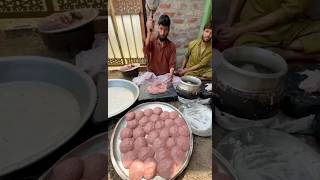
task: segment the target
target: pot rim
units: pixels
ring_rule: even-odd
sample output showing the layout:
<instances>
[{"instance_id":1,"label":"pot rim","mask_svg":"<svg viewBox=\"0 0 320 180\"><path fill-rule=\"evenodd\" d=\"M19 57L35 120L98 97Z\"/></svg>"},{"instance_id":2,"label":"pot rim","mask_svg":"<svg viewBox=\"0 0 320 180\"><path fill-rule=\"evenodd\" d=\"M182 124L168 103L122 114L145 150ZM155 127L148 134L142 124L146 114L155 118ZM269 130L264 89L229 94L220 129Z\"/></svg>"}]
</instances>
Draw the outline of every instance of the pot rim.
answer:
<instances>
[{"instance_id":1,"label":"pot rim","mask_svg":"<svg viewBox=\"0 0 320 180\"><path fill-rule=\"evenodd\" d=\"M244 75L251 76L258 78L265 79L270 79L277 78L281 77L286 74L288 70L288 66L285 60L279 55L278 54L268 50L256 47L244 46L240 46L238 47L234 47L224 50L222 54L224 59L222 62L222 64L226 66L232 70L236 72ZM281 68L283 69L278 72L274 73L257 73L244 70L234 65L227 60L226 61L225 55L228 53L235 53L231 51L235 51L236 50L246 50L254 52L255 50L256 52L258 51L262 53L267 54L271 56L276 56L274 57L278 59L279 66L283 67Z\"/></svg>"},{"instance_id":2,"label":"pot rim","mask_svg":"<svg viewBox=\"0 0 320 180\"><path fill-rule=\"evenodd\" d=\"M181 77L181 83L188 86L195 87L200 87L202 82L200 79L194 76L186 75L188 76L185 76ZM197 83L196 85L194 84L189 84L185 82L184 83L184 79L185 79L187 78L193 82Z\"/></svg>"}]
</instances>

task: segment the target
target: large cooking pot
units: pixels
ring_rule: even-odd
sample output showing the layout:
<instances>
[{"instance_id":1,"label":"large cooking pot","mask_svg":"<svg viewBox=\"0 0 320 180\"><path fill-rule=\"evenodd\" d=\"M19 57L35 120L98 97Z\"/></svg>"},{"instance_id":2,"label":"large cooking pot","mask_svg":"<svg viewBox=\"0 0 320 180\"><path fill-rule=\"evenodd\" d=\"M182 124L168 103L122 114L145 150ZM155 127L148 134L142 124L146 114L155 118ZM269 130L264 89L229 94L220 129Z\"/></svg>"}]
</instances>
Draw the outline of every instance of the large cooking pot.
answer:
<instances>
[{"instance_id":1,"label":"large cooking pot","mask_svg":"<svg viewBox=\"0 0 320 180\"><path fill-rule=\"evenodd\" d=\"M276 114L279 108L283 92L285 76L288 70L287 65L283 58L277 54L264 49L253 47L234 47L223 51L223 59L220 65L216 68L213 80L213 88L217 95L215 99L217 107L224 111L242 118L253 119L257 120L258 119L269 118Z\"/></svg>"},{"instance_id":2,"label":"large cooking pot","mask_svg":"<svg viewBox=\"0 0 320 180\"><path fill-rule=\"evenodd\" d=\"M85 73L71 64L55 59L43 57L29 56L0 57L0 128L1 136L0 145L1 149L0 158L0 177L14 171L24 167L44 157L62 145L78 132L81 127L88 121L91 116L96 104L96 86L89 76Z\"/></svg>"},{"instance_id":3,"label":"large cooking pot","mask_svg":"<svg viewBox=\"0 0 320 180\"><path fill-rule=\"evenodd\" d=\"M200 79L196 77L192 76L185 76L181 77L181 82L177 85L176 90L178 95L184 98L190 99L194 99L198 97L200 93L200 87L202 83Z\"/></svg>"}]
</instances>

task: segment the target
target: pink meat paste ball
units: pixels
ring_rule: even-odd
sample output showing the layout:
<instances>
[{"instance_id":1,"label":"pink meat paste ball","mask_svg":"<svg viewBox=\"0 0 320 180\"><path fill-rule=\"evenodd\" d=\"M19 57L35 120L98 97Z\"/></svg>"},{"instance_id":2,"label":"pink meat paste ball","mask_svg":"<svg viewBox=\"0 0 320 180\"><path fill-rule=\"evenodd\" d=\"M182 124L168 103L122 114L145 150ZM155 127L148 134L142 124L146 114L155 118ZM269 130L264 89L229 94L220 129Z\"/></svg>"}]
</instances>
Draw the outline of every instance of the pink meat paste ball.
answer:
<instances>
[{"instance_id":1,"label":"pink meat paste ball","mask_svg":"<svg viewBox=\"0 0 320 180\"><path fill-rule=\"evenodd\" d=\"M131 128L129 129L133 129L137 127L138 125L138 120L130 120L132 121L127 121L127 123L126 127Z\"/></svg>"},{"instance_id":2,"label":"pink meat paste ball","mask_svg":"<svg viewBox=\"0 0 320 180\"><path fill-rule=\"evenodd\" d=\"M180 136L184 136L188 137L189 135L189 128L188 130L187 126L181 126L178 128L179 134Z\"/></svg>"},{"instance_id":3,"label":"pink meat paste ball","mask_svg":"<svg viewBox=\"0 0 320 180\"><path fill-rule=\"evenodd\" d=\"M174 138L170 138L172 137L168 138L167 142L166 143L167 147L170 148L174 147L176 144Z\"/></svg>"},{"instance_id":4,"label":"pink meat paste ball","mask_svg":"<svg viewBox=\"0 0 320 180\"><path fill-rule=\"evenodd\" d=\"M170 119L166 119L165 122L165 126L169 128L175 124L174 121L175 120Z\"/></svg>"},{"instance_id":5,"label":"pink meat paste ball","mask_svg":"<svg viewBox=\"0 0 320 180\"><path fill-rule=\"evenodd\" d=\"M179 117L180 118L176 118L174 121L176 125L181 126L185 125L186 124L184 120L183 119Z\"/></svg>"},{"instance_id":6,"label":"pink meat paste ball","mask_svg":"<svg viewBox=\"0 0 320 180\"><path fill-rule=\"evenodd\" d=\"M153 143L153 146L152 146L154 150L156 150L160 148L165 146L166 145L166 141L165 141L162 139L158 137L158 138L155 139Z\"/></svg>"},{"instance_id":7,"label":"pink meat paste ball","mask_svg":"<svg viewBox=\"0 0 320 180\"><path fill-rule=\"evenodd\" d=\"M143 147L139 149L138 156L139 160L142 160L143 161L147 159L148 158L153 158L154 154L154 150L150 147Z\"/></svg>"},{"instance_id":8,"label":"pink meat paste ball","mask_svg":"<svg viewBox=\"0 0 320 180\"><path fill-rule=\"evenodd\" d=\"M162 108L158 107L156 107L153 109L153 113L159 115L163 112Z\"/></svg>"},{"instance_id":9,"label":"pink meat paste ball","mask_svg":"<svg viewBox=\"0 0 320 180\"><path fill-rule=\"evenodd\" d=\"M167 140L169 138L170 134L169 129L167 128L163 128L160 132L160 138L163 138L161 139Z\"/></svg>"},{"instance_id":10,"label":"pink meat paste ball","mask_svg":"<svg viewBox=\"0 0 320 180\"><path fill-rule=\"evenodd\" d=\"M135 160L139 157L138 156L136 151L130 151L126 153L122 153L121 156L122 163L124 167L124 168L129 169L134 160Z\"/></svg>"},{"instance_id":11,"label":"pink meat paste ball","mask_svg":"<svg viewBox=\"0 0 320 180\"><path fill-rule=\"evenodd\" d=\"M179 135L178 127L176 126L171 126L169 130L171 138L172 137L178 137Z\"/></svg>"},{"instance_id":12,"label":"pink meat paste ball","mask_svg":"<svg viewBox=\"0 0 320 180\"><path fill-rule=\"evenodd\" d=\"M155 129L158 129L156 130L162 129L165 125L163 121L157 121L155 124Z\"/></svg>"},{"instance_id":13,"label":"pink meat paste ball","mask_svg":"<svg viewBox=\"0 0 320 180\"><path fill-rule=\"evenodd\" d=\"M155 123L153 122L148 122L143 128L146 134L147 133L148 134L149 133L155 129Z\"/></svg>"},{"instance_id":14,"label":"pink meat paste ball","mask_svg":"<svg viewBox=\"0 0 320 180\"><path fill-rule=\"evenodd\" d=\"M167 158L171 158L171 154L169 149L165 147L164 147L157 149L155 152L155 160L158 162L162 160Z\"/></svg>"},{"instance_id":15,"label":"pink meat paste ball","mask_svg":"<svg viewBox=\"0 0 320 180\"><path fill-rule=\"evenodd\" d=\"M144 178L149 180L156 176L157 170L157 163L153 158L149 158L145 160L144 163L144 176L143 176Z\"/></svg>"},{"instance_id":16,"label":"pink meat paste ball","mask_svg":"<svg viewBox=\"0 0 320 180\"><path fill-rule=\"evenodd\" d=\"M134 146L134 139L132 138L125 138L127 139L123 139L120 143L120 149L121 153L125 153L130 151L133 150Z\"/></svg>"},{"instance_id":17,"label":"pink meat paste ball","mask_svg":"<svg viewBox=\"0 0 320 180\"><path fill-rule=\"evenodd\" d=\"M171 152L171 156L179 166L180 165L185 161L186 156L186 152L182 151L179 147L175 146L173 148L172 146Z\"/></svg>"},{"instance_id":18,"label":"pink meat paste ball","mask_svg":"<svg viewBox=\"0 0 320 180\"><path fill-rule=\"evenodd\" d=\"M169 112L165 111L160 114L160 119L163 120L170 118L169 117Z\"/></svg>"},{"instance_id":19,"label":"pink meat paste ball","mask_svg":"<svg viewBox=\"0 0 320 180\"><path fill-rule=\"evenodd\" d=\"M129 121L134 119L135 117L135 113L133 112L128 112L125 117L126 121Z\"/></svg>"},{"instance_id":20,"label":"pink meat paste ball","mask_svg":"<svg viewBox=\"0 0 320 180\"><path fill-rule=\"evenodd\" d=\"M143 127L144 126L149 122L148 117L145 116L143 117L139 120L139 125Z\"/></svg>"},{"instance_id":21,"label":"pink meat paste ball","mask_svg":"<svg viewBox=\"0 0 320 180\"><path fill-rule=\"evenodd\" d=\"M133 136L134 138L143 137L145 136L145 132L144 131L141 127L138 127L134 129L133 132Z\"/></svg>"},{"instance_id":22,"label":"pink meat paste ball","mask_svg":"<svg viewBox=\"0 0 320 180\"><path fill-rule=\"evenodd\" d=\"M178 118L179 116L179 115L176 111L173 111L169 112L169 118L174 119Z\"/></svg>"},{"instance_id":23,"label":"pink meat paste ball","mask_svg":"<svg viewBox=\"0 0 320 180\"><path fill-rule=\"evenodd\" d=\"M167 158L162 160L158 163L157 170L158 174L162 177L168 179L170 179L174 174L173 175L174 171L174 163L172 159L171 158Z\"/></svg>"},{"instance_id":24,"label":"pink meat paste ball","mask_svg":"<svg viewBox=\"0 0 320 180\"><path fill-rule=\"evenodd\" d=\"M148 108L144 110L144 115L148 117L152 115L153 114L153 110L149 108Z\"/></svg>"},{"instance_id":25,"label":"pink meat paste ball","mask_svg":"<svg viewBox=\"0 0 320 180\"><path fill-rule=\"evenodd\" d=\"M120 132L120 136L121 140L122 140L126 138L132 138L133 134L133 133L132 129L128 128L123 128Z\"/></svg>"},{"instance_id":26,"label":"pink meat paste ball","mask_svg":"<svg viewBox=\"0 0 320 180\"><path fill-rule=\"evenodd\" d=\"M144 174L144 164L143 162L139 160L135 160L131 165L129 171L129 176L130 180L141 180Z\"/></svg>"},{"instance_id":27,"label":"pink meat paste ball","mask_svg":"<svg viewBox=\"0 0 320 180\"><path fill-rule=\"evenodd\" d=\"M176 139L177 146L181 149L181 150L186 152L187 151L189 150L190 146L189 138L188 137L180 136Z\"/></svg>"},{"instance_id":28,"label":"pink meat paste ball","mask_svg":"<svg viewBox=\"0 0 320 180\"><path fill-rule=\"evenodd\" d=\"M159 132L155 131L151 131L148 135L146 139L148 140L146 141L150 144L154 144L152 143L156 140L155 139L159 137Z\"/></svg>"},{"instance_id":29,"label":"pink meat paste ball","mask_svg":"<svg viewBox=\"0 0 320 180\"><path fill-rule=\"evenodd\" d=\"M140 120L144 115L144 112L142 111L135 111L135 116L136 120Z\"/></svg>"},{"instance_id":30,"label":"pink meat paste ball","mask_svg":"<svg viewBox=\"0 0 320 180\"><path fill-rule=\"evenodd\" d=\"M145 138L143 137L137 137L134 142L134 149L138 151L143 147L146 147L147 146L147 142Z\"/></svg>"},{"instance_id":31,"label":"pink meat paste ball","mask_svg":"<svg viewBox=\"0 0 320 180\"><path fill-rule=\"evenodd\" d=\"M153 114L150 116L150 121L155 122L159 121L159 117L160 119L159 115Z\"/></svg>"}]
</instances>

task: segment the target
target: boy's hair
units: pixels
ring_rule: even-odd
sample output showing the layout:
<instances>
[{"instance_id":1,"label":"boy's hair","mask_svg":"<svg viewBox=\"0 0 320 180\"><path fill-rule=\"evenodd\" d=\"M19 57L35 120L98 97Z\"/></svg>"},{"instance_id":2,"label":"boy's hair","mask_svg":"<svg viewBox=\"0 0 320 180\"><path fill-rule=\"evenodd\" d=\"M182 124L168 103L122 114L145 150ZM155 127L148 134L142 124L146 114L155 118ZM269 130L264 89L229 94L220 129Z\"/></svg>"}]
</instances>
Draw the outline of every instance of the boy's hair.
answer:
<instances>
[{"instance_id":1,"label":"boy's hair","mask_svg":"<svg viewBox=\"0 0 320 180\"><path fill-rule=\"evenodd\" d=\"M212 21L210 21L207 23L206 24L203 29L203 30L207 29L211 29L212 31L213 27Z\"/></svg>"},{"instance_id":2,"label":"boy's hair","mask_svg":"<svg viewBox=\"0 0 320 180\"><path fill-rule=\"evenodd\" d=\"M160 16L158 21L158 25L162 25L168 27L170 27L171 22L169 16L165 14Z\"/></svg>"}]
</instances>

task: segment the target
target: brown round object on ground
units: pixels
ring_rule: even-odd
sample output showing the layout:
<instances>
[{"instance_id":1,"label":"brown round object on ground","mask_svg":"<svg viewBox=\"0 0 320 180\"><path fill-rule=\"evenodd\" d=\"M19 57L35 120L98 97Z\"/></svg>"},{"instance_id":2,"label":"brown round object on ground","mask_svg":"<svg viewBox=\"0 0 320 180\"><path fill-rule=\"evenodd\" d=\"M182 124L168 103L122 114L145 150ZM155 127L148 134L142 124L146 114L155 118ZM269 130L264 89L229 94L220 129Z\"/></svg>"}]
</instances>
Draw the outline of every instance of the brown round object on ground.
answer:
<instances>
[{"instance_id":1,"label":"brown round object on ground","mask_svg":"<svg viewBox=\"0 0 320 180\"><path fill-rule=\"evenodd\" d=\"M153 110L149 108L148 108L143 111L145 116L149 117L153 114Z\"/></svg>"},{"instance_id":2,"label":"brown round object on ground","mask_svg":"<svg viewBox=\"0 0 320 180\"><path fill-rule=\"evenodd\" d=\"M171 126L175 125L174 120L170 119L166 119L165 122L165 126L168 128L173 127Z\"/></svg>"},{"instance_id":3,"label":"brown round object on ground","mask_svg":"<svg viewBox=\"0 0 320 180\"><path fill-rule=\"evenodd\" d=\"M181 126L178 128L179 134L180 136L184 136L188 137L189 135L189 128L188 130L187 126Z\"/></svg>"},{"instance_id":4,"label":"brown round object on ground","mask_svg":"<svg viewBox=\"0 0 320 180\"><path fill-rule=\"evenodd\" d=\"M156 140L155 139L159 137L159 132L155 131L151 131L148 135L146 139L148 140L146 141L150 144L154 144L152 143Z\"/></svg>"},{"instance_id":5,"label":"brown round object on ground","mask_svg":"<svg viewBox=\"0 0 320 180\"><path fill-rule=\"evenodd\" d=\"M173 161L171 158L167 158L162 160L158 163L157 170L158 174L162 177L168 179L170 179L173 175L174 162Z\"/></svg>"},{"instance_id":6,"label":"brown round object on ground","mask_svg":"<svg viewBox=\"0 0 320 180\"><path fill-rule=\"evenodd\" d=\"M140 120L144 115L144 112L142 111L135 111L135 116L136 120Z\"/></svg>"},{"instance_id":7,"label":"brown round object on ground","mask_svg":"<svg viewBox=\"0 0 320 180\"><path fill-rule=\"evenodd\" d=\"M163 121L157 121L155 124L155 129L159 129L158 130L163 128L165 125Z\"/></svg>"},{"instance_id":8,"label":"brown round object on ground","mask_svg":"<svg viewBox=\"0 0 320 180\"><path fill-rule=\"evenodd\" d=\"M176 140L177 145L181 150L186 152L187 151L190 149L190 145L189 138L184 136L179 136Z\"/></svg>"},{"instance_id":9,"label":"brown round object on ground","mask_svg":"<svg viewBox=\"0 0 320 180\"><path fill-rule=\"evenodd\" d=\"M179 117L174 120L174 121L177 126L181 126L186 125L185 121L181 118Z\"/></svg>"},{"instance_id":10,"label":"brown round object on ground","mask_svg":"<svg viewBox=\"0 0 320 180\"><path fill-rule=\"evenodd\" d=\"M169 112L165 111L163 111L160 115L160 119L163 120L170 118L169 117Z\"/></svg>"},{"instance_id":11,"label":"brown round object on ground","mask_svg":"<svg viewBox=\"0 0 320 180\"><path fill-rule=\"evenodd\" d=\"M124 167L124 168L129 169L134 160L138 159L138 156L136 151L130 151L126 153L122 153L121 156L122 163Z\"/></svg>"},{"instance_id":12,"label":"brown round object on ground","mask_svg":"<svg viewBox=\"0 0 320 180\"><path fill-rule=\"evenodd\" d=\"M129 128L123 128L122 130L121 128L120 135L121 140L125 139L126 138L132 138L133 134L133 130Z\"/></svg>"},{"instance_id":13,"label":"brown round object on ground","mask_svg":"<svg viewBox=\"0 0 320 180\"><path fill-rule=\"evenodd\" d=\"M173 148L172 146L171 153L170 151L171 156L176 163L180 165L185 161L186 157L186 152L182 151L178 146L174 146Z\"/></svg>"},{"instance_id":14,"label":"brown round object on ground","mask_svg":"<svg viewBox=\"0 0 320 180\"><path fill-rule=\"evenodd\" d=\"M139 160L135 160L131 165L129 171L129 176L130 180L141 180L144 174L144 164L143 162Z\"/></svg>"},{"instance_id":15,"label":"brown round object on ground","mask_svg":"<svg viewBox=\"0 0 320 180\"><path fill-rule=\"evenodd\" d=\"M149 122L148 117L145 116L143 117L139 120L139 125L143 127L144 126Z\"/></svg>"},{"instance_id":16,"label":"brown round object on ground","mask_svg":"<svg viewBox=\"0 0 320 180\"><path fill-rule=\"evenodd\" d=\"M160 133L159 137L165 140L165 141L169 138L170 134L169 129L167 128L163 128L160 132Z\"/></svg>"},{"instance_id":17,"label":"brown round object on ground","mask_svg":"<svg viewBox=\"0 0 320 180\"><path fill-rule=\"evenodd\" d=\"M125 116L125 120L128 121L133 120L135 117L135 113L133 112L128 112Z\"/></svg>"},{"instance_id":18,"label":"brown round object on ground","mask_svg":"<svg viewBox=\"0 0 320 180\"><path fill-rule=\"evenodd\" d=\"M155 122L159 121L160 118L159 115L155 114L152 114L149 119L151 120L149 121Z\"/></svg>"},{"instance_id":19,"label":"brown round object on ground","mask_svg":"<svg viewBox=\"0 0 320 180\"><path fill-rule=\"evenodd\" d=\"M169 148L171 148L175 146L176 144L174 138L171 138L171 137L167 139L166 146Z\"/></svg>"},{"instance_id":20,"label":"brown round object on ground","mask_svg":"<svg viewBox=\"0 0 320 180\"><path fill-rule=\"evenodd\" d=\"M169 112L169 118L174 120L175 119L179 117L179 116L178 112L174 111L170 111L172 112Z\"/></svg>"},{"instance_id":21,"label":"brown round object on ground","mask_svg":"<svg viewBox=\"0 0 320 180\"><path fill-rule=\"evenodd\" d=\"M134 149L138 151L143 147L146 147L147 146L147 142L145 138L143 137L137 137L134 142Z\"/></svg>"},{"instance_id":22,"label":"brown round object on ground","mask_svg":"<svg viewBox=\"0 0 320 180\"><path fill-rule=\"evenodd\" d=\"M133 136L134 138L143 137L145 136L145 132L144 131L141 127L138 127L134 129L133 132Z\"/></svg>"},{"instance_id":23,"label":"brown round object on ground","mask_svg":"<svg viewBox=\"0 0 320 180\"><path fill-rule=\"evenodd\" d=\"M84 167L83 178L86 178L92 180L99 180L106 175L107 165L107 156L103 154L99 153L98 153L87 156L83 161L84 161Z\"/></svg>"},{"instance_id":24,"label":"brown round object on ground","mask_svg":"<svg viewBox=\"0 0 320 180\"><path fill-rule=\"evenodd\" d=\"M162 147L165 147L166 143L165 141L158 137L158 138L155 139L153 143L153 146L152 146L154 150L156 150Z\"/></svg>"},{"instance_id":25,"label":"brown round object on ground","mask_svg":"<svg viewBox=\"0 0 320 180\"><path fill-rule=\"evenodd\" d=\"M149 133L155 129L155 123L153 122L148 122L143 128L145 132L145 133Z\"/></svg>"},{"instance_id":26,"label":"brown round object on ground","mask_svg":"<svg viewBox=\"0 0 320 180\"><path fill-rule=\"evenodd\" d=\"M174 125L176 126L171 126L169 130L169 132L171 137L178 137L179 135L178 126Z\"/></svg>"},{"instance_id":27,"label":"brown round object on ground","mask_svg":"<svg viewBox=\"0 0 320 180\"><path fill-rule=\"evenodd\" d=\"M130 120L132 121L127 121L127 123L126 127L131 128L129 129L133 129L137 127L138 125L138 120Z\"/></svg>"},{"instance_id":28,"label":"brown round object on ground","mask_svg":"<svg viewBox=\"0 0 320 180\"><path fill-rule=\"evenodd\" d=\"M162 108L158 107L156 107L153 109L153 113L159 115L163 112Z\"/></svg>"},{"instance_id":29,"label":"brown round object on ground","mask_svg":"<svg viewBox=\"0 0 320 180\"><path fill-rule=\"evenodd\" d=\"M171 154L169 149L165 147L161 147L163 148L158 148L155 152L155 160L158 162L162 160L167 158L171 158Z\"/></svg>"},{"instance_id":30,"label":"brown round object on ground","mask_svg":"<svg viewBox=\"0 0 320 180\"><path fill-rule=\"evenodd\" d=\"M149 158L145 160L144 163L144 175L143 177L148 180L149 180L156 176L157 170L157 163L153 158Z\"/></svg>"},{"instance_id":31,"label":"brown round object on ground","mask_svg":"<svg viewBox=\"0 0 320 180\"><path fill-rule=\"evenodd\" d=\"M152 158L154 155L154 150L150 147L143 147L141 148L140 148L138 152L138 156L139 160L144 161L148 158Z\"/></svg>"},{"instance_id":32,"label":"brown round object on ground","mask_svg":"<svg viewBox=\"0 0 320 180\"><path fill-rule=\"evenodd\" d=\"M132 138L127 138L123 139L120 143L120 152L122 153L126 153L132 150L133 150L134 146L134 139Z\"/></svg>"},{"instance_id":33,"label":"brown round object on ground","mask_svg":"<svg viewBox=\"0 0 320 180\"><path fill-rule=\"evenodd\" d=\"M72 157L74 158L67 159L58 164L53 168L52 173L49 179L52 180L77 180L81 178L83 174L84 166L84 165L83 161L79 158Z\"/></svg>"}]
</instances>

